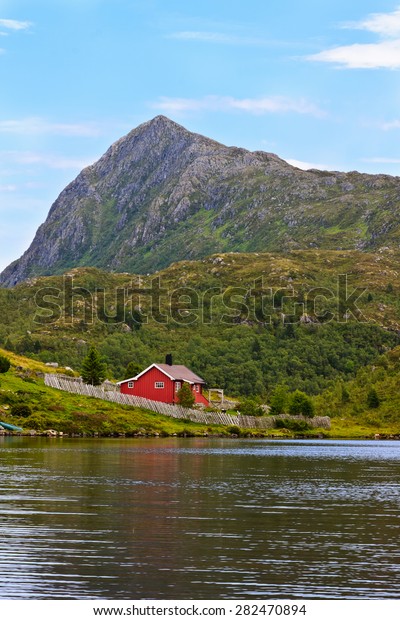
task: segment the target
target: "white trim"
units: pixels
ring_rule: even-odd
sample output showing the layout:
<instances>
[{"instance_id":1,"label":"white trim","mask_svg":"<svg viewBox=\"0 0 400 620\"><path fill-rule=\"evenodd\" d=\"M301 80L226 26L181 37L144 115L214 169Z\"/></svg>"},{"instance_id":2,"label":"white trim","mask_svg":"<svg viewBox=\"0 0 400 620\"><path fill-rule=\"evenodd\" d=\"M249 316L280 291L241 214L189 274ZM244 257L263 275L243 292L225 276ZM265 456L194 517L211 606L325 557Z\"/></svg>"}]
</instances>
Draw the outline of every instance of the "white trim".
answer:
<instances>
[{"instance_id":1,"label":"white trim","mask_svg":"<svg viewBox=\"0 0 400 620\"><path fill-rule=\"evenodd\" d=\"M165 389L165 382L163 381L155 381L154 386L155 389Z\"/></svg>"},{"instance_id":2,"label":"white trim","mask_svg":"<svg viewBox=\"0 0 400 620\"><path fill-rule=\"evenodd\" d=\"M135 381L141 377L143 375L153 368L156 368L171 380L173 381L177 381L177 380L188 383L193 386L195 383L199 383L199 381L191 381L187 379L177 379L169 374L163 369L159 367L157 363L153 363L148 367L140 373L134 377L118 382L116 385L120 385L127 382L128 381ZM204 383L204 381L201 382Z\"/></svg>"},{"instance_id":3,"label":"white trim","mask_svg":"<svg viewBox=\"0 0 400 620\"><path fill-rule=\"evenodd\" d=\"M134 387L134 381L132 380L133 381L128 381L128 388L131 389Z\"/></svg>"},{"instance_id":4,"label":"white trim","mask_svg":"<svg viewBox=\"0 0 400 620\"><path fill-rule=\"evenodd\" d=\"M117 385L120 385L127 382L128 381L136 380L146 373L151 369L156 366L161 372L163 370L157 367L157 365L157 364L152 363L154 364L152 364L140 373L134 377L130 378L131 379L126 379L117 383ZM171 379L173 378L171 377L170 377ZM166 374L168 373L163 373Z\"/></svg>"}]
</instances>

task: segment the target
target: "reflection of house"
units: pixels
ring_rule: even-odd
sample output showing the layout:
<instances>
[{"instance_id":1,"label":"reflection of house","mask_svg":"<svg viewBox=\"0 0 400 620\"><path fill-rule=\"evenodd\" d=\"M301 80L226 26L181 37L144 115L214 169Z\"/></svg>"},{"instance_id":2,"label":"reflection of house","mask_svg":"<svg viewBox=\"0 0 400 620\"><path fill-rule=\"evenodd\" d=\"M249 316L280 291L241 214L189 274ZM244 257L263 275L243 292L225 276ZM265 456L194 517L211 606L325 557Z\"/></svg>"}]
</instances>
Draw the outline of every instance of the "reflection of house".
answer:
<instances>
[{"instance_id":1,"label":"reflection of house","mask_svg":"<svg viewBox=\"0 0 400 620\"><path fill-rule=\"evenodd\" d=\"M188 383L195 398L195 403L208 406L208 400L204 397L202 392L205 384L204 380L183 365L172 365L172 356L167 356L167 363L163 364L153 364L136 376L118 383L121 393L143 397L155 401L159 401L167 403L177 403L178 399L177 394L183 383Z\"/></svg>"}]
</instances>

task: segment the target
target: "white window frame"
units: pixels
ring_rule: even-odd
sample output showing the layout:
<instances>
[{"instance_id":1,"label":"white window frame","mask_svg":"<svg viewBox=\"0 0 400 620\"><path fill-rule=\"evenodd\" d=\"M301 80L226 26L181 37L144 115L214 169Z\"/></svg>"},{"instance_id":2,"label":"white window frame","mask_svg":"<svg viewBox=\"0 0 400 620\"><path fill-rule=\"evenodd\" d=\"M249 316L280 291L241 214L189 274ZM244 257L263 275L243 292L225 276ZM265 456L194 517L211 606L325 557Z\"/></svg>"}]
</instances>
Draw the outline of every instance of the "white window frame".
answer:
<instances>
[{"instance_id":1,"label":"white window frame","mask_svg":"<svg viewBox=\"0 0 400 620\"><path fill-rule=\"evenodd\" d=\"M195 388L197 393L199 393L200 389L199 388L199 384L196 384Z\"/></svg>"},{"instance_id":2,"label":"white window frame","mask_svg":"<svg viewBox=\"0 0 400 620\"><path fill-rule=\"evenodd\" d=\"M134 383L133 381L129 381L128 384L128 388L130 388L130 389L134 387Z\"/></svg>"},{"instance_id":3,"label":"white window frame","mask_svg":"<svg viewBox=\"0 0 400 620\"><path fill-rule=\"evenodd\" d=\"M182 385L180 381L177 381L175 384L175 392L177 392L181 389Z\"/></svg>"},{"instance_id":4,"label":"white window frame","mask_svg":"<svg viewBox=\"0 0 400 620\"><path fill-rule=\"evenodd\" d=\"M154 385L155 389L164 389L165 387L165 382L161 381L156 381Z\"/></svg>"}]
</instances>

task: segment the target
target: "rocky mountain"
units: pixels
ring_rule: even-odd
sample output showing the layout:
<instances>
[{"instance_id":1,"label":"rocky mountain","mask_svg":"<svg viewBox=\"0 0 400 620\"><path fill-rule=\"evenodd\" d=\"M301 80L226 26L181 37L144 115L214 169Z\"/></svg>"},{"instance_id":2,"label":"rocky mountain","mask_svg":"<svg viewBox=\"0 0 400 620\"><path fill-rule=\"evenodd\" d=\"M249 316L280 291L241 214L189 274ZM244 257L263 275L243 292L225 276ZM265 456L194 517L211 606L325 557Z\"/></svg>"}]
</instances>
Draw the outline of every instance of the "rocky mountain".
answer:
<instances>
[{"instance_id":1,"label":"rocky mountain","mask_svg":"<svg viewBox=\"0 0 400 620\"><path fill-rule=\"evenodd\" d=\"M384 246L398 247L400 238L400 178L383 175L300 170L291 166L274 154L229 147L189 131L165 117L159 116L137 128L111 146L98 162L82 171L74 181L65 188L53 205L45 222L40 227L30 247L21 258L10 265L0 275L0 285L9 287L32 276L56 274L76 266L95 266L109 271L152 272L182 259L196 259L218 252L286 251L306 248L371 250Z\"/></svg>"}]
</instances>

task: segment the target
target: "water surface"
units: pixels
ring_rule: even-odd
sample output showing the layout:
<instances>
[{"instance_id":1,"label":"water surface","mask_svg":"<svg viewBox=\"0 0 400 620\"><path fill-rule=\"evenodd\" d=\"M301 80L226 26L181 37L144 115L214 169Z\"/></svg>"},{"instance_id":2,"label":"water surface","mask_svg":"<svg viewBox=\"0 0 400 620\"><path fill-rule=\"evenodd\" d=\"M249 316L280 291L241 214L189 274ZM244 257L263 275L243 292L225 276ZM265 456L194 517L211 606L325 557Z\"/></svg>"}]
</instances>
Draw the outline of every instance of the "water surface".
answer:
<instances>
[{"instance_id":1,"label":"water surface","mask_svg":"<svg viewBox=\"0 0 400 620\"><path fill-rule=\"evenodd\" d=\"M400 442L348 442L182 439L73 440L16 438L0 437L0 599L102 599L354 598L400 598Z\"/></svg>"}]
</instances>

